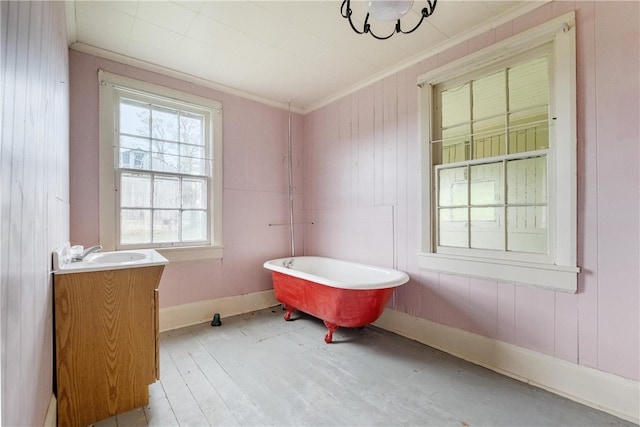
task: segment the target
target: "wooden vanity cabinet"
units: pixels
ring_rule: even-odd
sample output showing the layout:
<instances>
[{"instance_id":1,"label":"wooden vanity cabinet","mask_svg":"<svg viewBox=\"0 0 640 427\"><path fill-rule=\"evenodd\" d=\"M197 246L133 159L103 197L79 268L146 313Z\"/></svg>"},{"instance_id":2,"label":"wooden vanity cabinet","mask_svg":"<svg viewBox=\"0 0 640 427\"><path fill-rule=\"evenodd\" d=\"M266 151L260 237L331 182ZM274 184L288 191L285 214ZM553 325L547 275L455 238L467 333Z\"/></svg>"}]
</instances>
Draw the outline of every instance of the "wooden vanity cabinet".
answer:
<instances>
[{"instance_id":1,"label":"wooden vanity cabinet","mask_svg":"<svg viewBox=\"0 0 640 427\"><path fill-rule=\"evenodd\" d=\"M157 290L164 266L144 267L54 275L55 344L58 426L84 426L147 404L148 400L148 385L159 379L158 298Z\"/></svg>"}]
</instances>

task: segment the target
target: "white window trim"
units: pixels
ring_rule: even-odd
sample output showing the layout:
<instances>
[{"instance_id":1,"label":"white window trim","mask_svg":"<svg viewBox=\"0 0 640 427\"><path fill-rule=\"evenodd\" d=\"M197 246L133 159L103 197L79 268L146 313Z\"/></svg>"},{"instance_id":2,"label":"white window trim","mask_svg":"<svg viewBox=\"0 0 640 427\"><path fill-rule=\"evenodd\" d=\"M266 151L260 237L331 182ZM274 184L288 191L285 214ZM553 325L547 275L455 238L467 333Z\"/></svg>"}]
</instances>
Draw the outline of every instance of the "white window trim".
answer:
<instances>
[{"instance_id":1,"label":"white window trim","mask_svg":"<svg viewBox=\"0 0 640 427\"><path fill-rule=\"evenodd\" d=\"M205 107L214 111L212 118L213 142L212 151L213 161L212 190L209 209L211 213L211 242L207 246L160 247L154 248L171 262L189 261L205 259L221 259L223 255L222 230L222 128L222 104L216 101L181 92L164 87L99 70L98 76L99 90L99 213L100 243L105 250L116 250L116 218L117 212L116 189L116 172L114 166L114 122L115 100L113 86L119 86Z\"/></svg>"},{"instance_id":2,"label":"white window trim","mask_svg":"<svg viewBox=\"0 0 640 427\"><path fill-rule=\"evenodd\" d=\"M577 230L576 95L575 13L571 12L566 14L420 76L417 83L420 87L421 153L422 196L421 205L422 212L421 251L418 255L419 268L440 272L510 282L568 292L577 292ZM434 243L432 172L430 153L430 141L432 133L432 101L433 87L438 84L487 67L543 45L552 41L553 87L554 94L549 114L555 119L549 125L555 127L555 140L551 140L548 161L554 165L549 176L549 201L550 217L555 220L550 226L550 251L551 261L547 263L474 256L465 256L436 253Z\"/></svg>"}]
</instances>

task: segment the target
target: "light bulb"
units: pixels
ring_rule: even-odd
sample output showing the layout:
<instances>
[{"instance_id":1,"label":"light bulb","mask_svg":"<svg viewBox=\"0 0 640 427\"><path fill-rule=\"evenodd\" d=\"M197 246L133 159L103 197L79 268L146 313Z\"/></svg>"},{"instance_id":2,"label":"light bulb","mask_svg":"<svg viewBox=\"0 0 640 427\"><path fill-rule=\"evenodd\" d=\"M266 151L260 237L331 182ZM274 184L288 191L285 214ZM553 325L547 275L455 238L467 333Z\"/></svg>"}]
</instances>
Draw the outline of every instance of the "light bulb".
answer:
<instances>
[{"instance_id":1,"label":"light bulb","mask_svg":"<svg viewBox=\"0 0 640 427\"><path fill-rule=\"evenodd\" d=\"M376 20L385 21L396 21L410 11L414 2L413 0L370 0L368 4L368 11L370 16Z\"/></svg>"}]
</instances>

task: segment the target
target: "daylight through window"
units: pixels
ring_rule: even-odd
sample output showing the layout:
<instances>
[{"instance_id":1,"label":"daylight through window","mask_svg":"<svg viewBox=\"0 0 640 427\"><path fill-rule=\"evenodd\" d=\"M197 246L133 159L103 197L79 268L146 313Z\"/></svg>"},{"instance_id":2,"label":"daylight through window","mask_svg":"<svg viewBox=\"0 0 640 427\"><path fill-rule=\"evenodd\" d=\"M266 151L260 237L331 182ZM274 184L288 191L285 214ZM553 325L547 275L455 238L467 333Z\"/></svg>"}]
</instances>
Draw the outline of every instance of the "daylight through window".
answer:
<instances>
[{"instance_id":1,"label":"daylight through window","mask_svg":"<svg viewBox=\"0 0 640 427\"><path fill-rule=\"evenodd\" d=\"M101 159L101 210L108 214L101 215L101 243L110 247L111 240L115 249L140 248L192 248L220 246L221 216L221 108L217 102L130 79L101 72L101 134L104 159ZM115 210L115 219L109 221L108 209Z\"/></svg>"},{"instance_id":2,"label":"daylight through window","mask_svg":"<svg viewBox=\"0 0 640 427\"><path fill-rule=\"evenodd\" d=\"M547 55L480 77L452 85L439 85L434 88L438 124L432 143L432 158L435 164L437 245L442 247L467 248L538 253L546 254L548 250L547 150L549 146L549 97L548 60Z\"/></svg>"},{"instance_id":3,"label":"daylight through window","mask_svg":"<svg viewBox=\"0 0 640 427\"><path fill-rule=\"evenodd\" d=\"M120 244L130 244L208 242L207 205L208 166L205 124L205 116L180 109L173 109L121 96L119 102L119 127L118 131L119 151L119 168Z\"/></svg>"},{"instance_id":4,"label":"daylight through window","mask_svg":"<svg viewBox=\"0 0 640 427\"><path fill-rule=\"evenodd\" d=\"M576 87L575 16L570 12L425 73L418 78L421 94L420 114L422 135L421 165L422 183L421 201L422 225L418 263L421 268L433 271L574 292L577 288L577 268Z\"/></svg>"}]
</instances>

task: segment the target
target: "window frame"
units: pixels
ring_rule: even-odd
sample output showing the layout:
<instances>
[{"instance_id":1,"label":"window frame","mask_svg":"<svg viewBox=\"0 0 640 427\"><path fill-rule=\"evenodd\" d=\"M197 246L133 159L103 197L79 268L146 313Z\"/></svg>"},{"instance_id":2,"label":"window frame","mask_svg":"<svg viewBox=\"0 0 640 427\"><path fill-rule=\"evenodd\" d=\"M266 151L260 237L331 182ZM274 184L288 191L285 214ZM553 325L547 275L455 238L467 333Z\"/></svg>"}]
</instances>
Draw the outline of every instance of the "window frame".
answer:
<instances>
[{"instance_id":1,"label":"window frame","mask_svg":"<svg viewBox=\"0 0 640 427\"><path fill-rule=\"evenodd\" d=\"M99 92L99 164L100 172L99 185L100 243L107 250L122 250L139 248L153 248L173 262L206 259L221 259L223 255L222 224L222 104L217 101L181 92L176 90L99 70L98 74ZM119 176L129 168L119 168L116 164L117 137L116 132L119 118L117 114L119 100L122 94L130 94L135 99L157 100L160 105L166 104L189 109L195 107L205 112L207 123L205 134L207 148L206 153L211 159L207 176L208 188L208 207L209 221L207 225L209 236L209 242L200 244L174 246L162 244L120 245L118 242L120 201L118 191ZM153 175L167 175L167 172L139 170L143 174L147 172Z\"/></svg>"},{"instance_id":2,"label":"window frame","mask_svg":"<svg viewBox=\"0 0 640 427\"><path fill-rule=\"evenodd\" d=\"M574 12L570 12L422 75L417 79L420 87L421 168L422 196L421 204L422 216L420 250L418 254L418 266L423 269L472 277L510 282L568 292L577 292L577 225L576 92L575 17ZM515 61L544 49L549 45L550 77L549 130L548 167L549 251L548 255L518 253L505 256L503 252L473 249L438 252L436 246L434 173L436 165L431 164L431 139L438 120L434 119L434 86L456 82L472 74L488 73L502 64Z\"/></svg>"}]
</instances>

